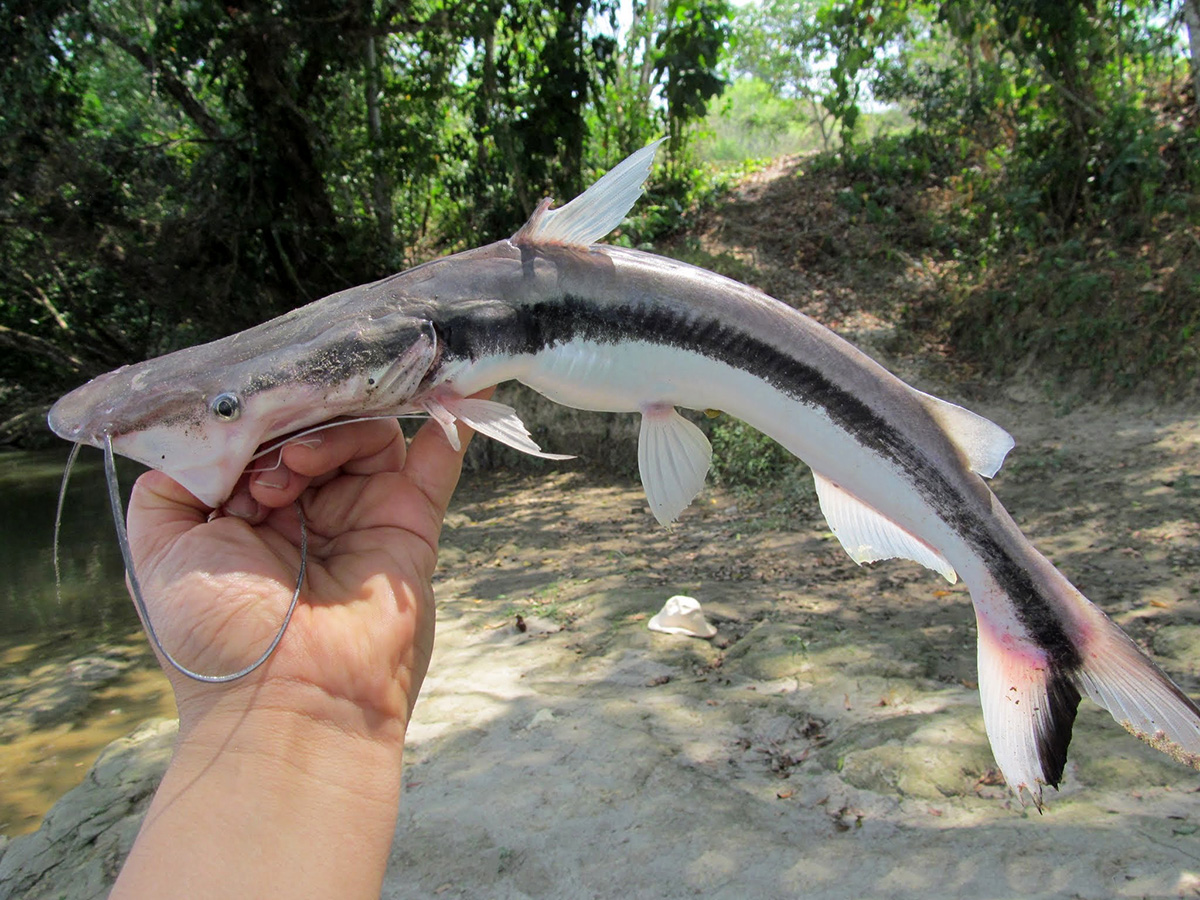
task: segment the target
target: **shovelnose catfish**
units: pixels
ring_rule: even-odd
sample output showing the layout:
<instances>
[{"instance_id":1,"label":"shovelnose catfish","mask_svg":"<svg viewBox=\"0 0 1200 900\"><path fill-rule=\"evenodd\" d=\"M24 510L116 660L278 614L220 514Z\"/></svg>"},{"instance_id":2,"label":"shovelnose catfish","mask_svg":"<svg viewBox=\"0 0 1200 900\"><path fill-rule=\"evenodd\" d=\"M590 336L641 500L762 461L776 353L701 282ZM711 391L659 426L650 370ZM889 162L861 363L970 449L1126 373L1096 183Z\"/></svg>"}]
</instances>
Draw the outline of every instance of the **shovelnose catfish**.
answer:
<instances>
[{"instance_id":1,"label":"shovelnose catfish","mask_svg":"<svg viewBox=\"0 0 1200 900\"><path fill-rule=\"evenodd\" d=\"M664 525L678 517L702 487L712 454L708 440L677 408L725 410L773 438L812 467L822 512L847 553L858 562L907 557L969 587L977 616L979 684L986 729L1001 771L1019 797L1024 787L1040 805L1042 786L1060 783L1077 706L1085 694L1104 707L1131 733L1186 764L1200 769L1200 709L1116 626L1031 545L983 481L997 472L1014 441L1001 427L977 415L912 388L820 324L760 291L699 268L643 252L598 244L639 198L658 144L635 153L570 203L554 210L546 200L512 238L430 262L380 281L340 292L238 334L102 375L59 400L48 415L51 428L65 440L104 447L167 473L208 505L219 508L258 449L269 441L340 418L428 412L456 442L455 419L525 452L543 455L512 408L468 395L513 378L560 403L586 410L641 413L638 464L651 511Z\"/></svg>"}]
</instances>

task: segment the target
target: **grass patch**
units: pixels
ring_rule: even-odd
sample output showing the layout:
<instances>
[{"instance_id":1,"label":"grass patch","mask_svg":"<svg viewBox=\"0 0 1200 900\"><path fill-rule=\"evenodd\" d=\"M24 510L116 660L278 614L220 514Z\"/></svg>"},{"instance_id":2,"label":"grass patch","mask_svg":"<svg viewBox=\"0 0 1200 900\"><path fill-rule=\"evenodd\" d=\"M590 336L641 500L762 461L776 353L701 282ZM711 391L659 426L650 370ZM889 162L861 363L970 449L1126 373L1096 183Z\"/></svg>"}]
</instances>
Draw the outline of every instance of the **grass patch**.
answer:
<instances>
[{"instance_id":1,"label":"grass patch","mask_svg":"<svg viewBox=\"0 0 1200 900\"><path fill-rule=\"evenodd\" d=\"M710 438L713 446L712 477L717 484L733 493L742 502L751 502L756 508L756 515L747 518L739 527L744 534L794 528L797 520L809 518L817 509L817 499L810 468L772 439L737 419L722 417L713 425Z\"/></svg>"},{"instance_id":2,"label":"grass patch","mask_svg":"<svg viewBox=\"0 0 1200 900\"><path fill-rule=\"evenodd\" d=\"M1092 387L1126 391L1145 386L1170 395L1193 390L1200 372L1200 248L1193 227L1182 221L1165 221L1152 238L1129 247L1100 234L1087 241L1075 239L1001 260L988 271L962 285L961 300L943 309L945 331L951 343L993 374L1007 375L1029 359L1065 378L1083 377Z\"/></svg>"}]
</instances>

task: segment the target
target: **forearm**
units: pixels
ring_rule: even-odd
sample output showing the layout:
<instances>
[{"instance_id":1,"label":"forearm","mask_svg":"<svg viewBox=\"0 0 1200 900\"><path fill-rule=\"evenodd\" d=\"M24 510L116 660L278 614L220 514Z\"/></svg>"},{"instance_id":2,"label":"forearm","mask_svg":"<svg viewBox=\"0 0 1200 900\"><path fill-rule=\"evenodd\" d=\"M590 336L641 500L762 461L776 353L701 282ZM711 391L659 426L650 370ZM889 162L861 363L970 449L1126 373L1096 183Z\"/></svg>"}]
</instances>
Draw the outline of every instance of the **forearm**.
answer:
<instances>
[{"instance_id":1,"label":"forearm","mask_svg":"<svg viewBox=\"0 0 1200 900\"><path fill-rule=\"evenodd\" d=\"M320 717L272 704L265 709L259 696L253 709L217 706L185 730L111 898L302 897L378 898L396 821L400 790L403 726L380 728L372 736L338 727Z\"/></svg>"}]
</instances>

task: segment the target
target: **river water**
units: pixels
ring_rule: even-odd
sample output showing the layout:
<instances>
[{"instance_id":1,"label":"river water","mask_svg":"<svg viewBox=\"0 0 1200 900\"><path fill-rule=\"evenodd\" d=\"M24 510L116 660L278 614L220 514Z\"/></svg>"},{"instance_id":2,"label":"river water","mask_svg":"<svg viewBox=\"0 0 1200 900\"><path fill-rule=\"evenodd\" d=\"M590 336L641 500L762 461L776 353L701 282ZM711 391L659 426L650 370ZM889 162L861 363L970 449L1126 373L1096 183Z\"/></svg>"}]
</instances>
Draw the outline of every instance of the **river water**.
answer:
<instances>
[{"instance_id":1,"label":"river water","mask_svg":"<svg viewBox=\"0 0 1200 900\"><path fill-rule=\"evenodd\" d=\"M53 558L53 526L60 481L68 447L51 451L0 452L0 647L0 834L15 836L36 829L49 806L79 782L104 747L148 717L175 715L172 693L147 646L124 584L124 570L109 509L101 453L84 448L72 473L59 540L61 587L56 591ZM71 679L71 663L85 657L118 662L120 676L85 689L81 697ZM117 462L125 500L141 467L124 459ZM59 714L46 715L46 708L70 699Z\"/></svg>"},{"instance_id":2,"label":"river water","mask_svg":"<svg viewBox=\"0 0 1200 900\"><path fill-rule=\"evenodd\" d=\"M60 451L0 452L0 573L0 634L8 638L48 636L66 631L95 631L136 627L138 621L125 589L123 569L106 493L101 453L84 448L73 471L64 510L60 540L61 597L56 591L53 561L53 525L58 493L68 447ZM126 500L139 467L120 459L118 467Z\"/></svg>"}]
</instances>

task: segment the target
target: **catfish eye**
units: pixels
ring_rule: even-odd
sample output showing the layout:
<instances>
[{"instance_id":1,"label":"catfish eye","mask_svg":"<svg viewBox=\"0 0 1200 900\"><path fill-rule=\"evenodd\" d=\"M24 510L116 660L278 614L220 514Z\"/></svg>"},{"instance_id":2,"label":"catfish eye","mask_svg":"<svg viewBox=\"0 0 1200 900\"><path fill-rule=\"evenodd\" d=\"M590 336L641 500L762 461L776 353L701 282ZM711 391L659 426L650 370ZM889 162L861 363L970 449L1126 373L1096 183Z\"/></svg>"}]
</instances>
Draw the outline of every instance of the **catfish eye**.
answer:
<instances>
[{"instance_id":1,"label":"catfish eye","mask_svg":"<svg viewBox=\"0 0 1200 900\"><path fill-rule=\"evenodd\" d=\"M236 420L240 415L242 406L240 398L235 393L222 393L213 399L210 405L211 412L219 419L228 422Z\"/></svg>"}]
</instances>

